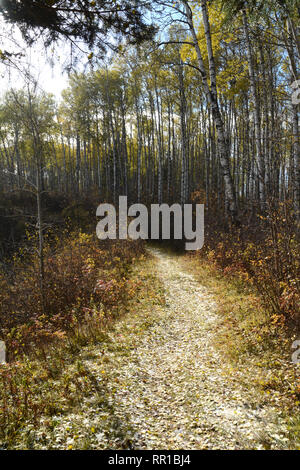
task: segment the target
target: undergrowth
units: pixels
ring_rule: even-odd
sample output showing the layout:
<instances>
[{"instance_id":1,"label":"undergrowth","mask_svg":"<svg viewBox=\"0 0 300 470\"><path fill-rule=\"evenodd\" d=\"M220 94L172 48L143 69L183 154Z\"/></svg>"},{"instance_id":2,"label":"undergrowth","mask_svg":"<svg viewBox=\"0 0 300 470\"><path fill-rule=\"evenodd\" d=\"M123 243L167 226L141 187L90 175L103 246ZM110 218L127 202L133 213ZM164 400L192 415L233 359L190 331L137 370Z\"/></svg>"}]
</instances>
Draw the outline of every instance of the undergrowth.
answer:
<instances>
[{"instance_id":1,"label":"undergrowth","mask_svg":"<svg viewBox=\"0 0 300 470\"><path fill-rule=\"evenodd\" d=\"M100 403L105 402L104 382L100 385L80 359L80 352L84 346L96 343L100 345L107 339L107 331L116 319L128 311L130 301L137 296L142 284L137 277L132 278L132 266L145 257L144 246L136 242L99 242L91 235L80 232L66 236L49 245L45 251L45 289L42 303L41 294L38 288L37 259L35 254L24 262L20 257L16 258L14 265L14 280L2 274L1 279L1 309L0 338L7 344L9 363L0 365L0 441L3 448L9 448L17 442L20 435L26 442L25 448L31 448L30 435L24 437L22 430L25 425L37 429L42 416L50 418L64 413L81 405L82 395L96 394Z\"/></svg>"},{"instance_id":2,"label":"undergrowth","mask_svg":"<svg viewBox=\"0 0 300 470\"><path fill-rule=\"evenodd\" d=\"M259 292L252 283L247 283L243 277L231 272L224 275L224 271L213 258L188 254L182 257L186 268L193 273L200 283L208 287L217 302L217 312L222 320L218 325L218 338L216 346L230 366L227 372L234 377L243 378L242 369L247 368L247 381L244 385L256 391L262 403L266 401L283 407L290 422L290 448L298 448L300 444L300 365L292 364L291 357L293 352L292 343L297 338L294 330L289 329L285 322L280 322L271 309L267 310L266 305Z\"/></svg>"}]
</instances>

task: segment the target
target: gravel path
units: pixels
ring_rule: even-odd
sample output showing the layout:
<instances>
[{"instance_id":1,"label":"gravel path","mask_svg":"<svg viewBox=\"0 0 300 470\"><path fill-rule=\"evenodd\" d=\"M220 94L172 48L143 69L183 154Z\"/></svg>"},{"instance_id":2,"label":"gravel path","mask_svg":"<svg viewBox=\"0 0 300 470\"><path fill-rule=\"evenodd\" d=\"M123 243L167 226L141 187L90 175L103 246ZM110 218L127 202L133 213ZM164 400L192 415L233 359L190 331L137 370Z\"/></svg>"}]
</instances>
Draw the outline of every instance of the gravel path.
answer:
<instances>
[{"instance_id":1,"label":"gravel path","mask_svg":"<svg viewBox=\"0 0 300 470\"><path fill-rule=\"evenodd\" d=\"M155 318L154 324L146 330L128 356L116 363L118 379L123 386L118 388L114 396L116 414L121 423L126 415L132 430L131 442L135 449L256 449L265 448L264 442L267 441L272 448L281 448L285 441L284 434L279 435L278 430L283 425L279 411L267 405L255 404L255 395L241 384L240 378L233 377L228 374L228 367L214 347L220 319L215 313L216 307L214 299L192 276L182 271L179 257L158 249L150 249L157 260L158 275L165 290L166 305L152 314ZM243 379L247 371L240 371Z\"/></svg>"}]
</instances>

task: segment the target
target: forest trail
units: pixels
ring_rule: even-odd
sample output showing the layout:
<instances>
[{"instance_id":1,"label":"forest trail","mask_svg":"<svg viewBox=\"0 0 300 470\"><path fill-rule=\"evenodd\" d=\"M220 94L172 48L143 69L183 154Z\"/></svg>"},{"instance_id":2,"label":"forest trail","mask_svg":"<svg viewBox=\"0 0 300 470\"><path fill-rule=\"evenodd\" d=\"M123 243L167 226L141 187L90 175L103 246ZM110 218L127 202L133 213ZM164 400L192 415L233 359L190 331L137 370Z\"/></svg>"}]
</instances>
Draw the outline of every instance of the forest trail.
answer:
<instances>
[{"instance_id":1,"label":"forest trail","mask_svg":"<svg viewBox=\"0 0 300 470\"><path fill-rule=\"evenodd\" d=\"M216 305L213 297L191 274L184 272L179 255L167 253L165 250L150 248L151 253L156 260L157 273L165 293L166 304L152 313L151 325L143 333L127 358L119 358L116 363L118 380L123 386L118 388L114 396L116 418L123 423L125 416L131 430L130 442L134 449L263 449L267 441L272 448L280 448L285 440L284 435L279 436L280 421L285 428L277 410L266 404L262 405L256 402L257 391L247 390L247 370L241 371L239 378L231 376L228 372L228 366L214 346L220 320L216 312Z\"/></svg>"},{"instance_id":2,"label":"forest trail","mask_svg":"<svg viewBox=\"0 0 300 470\"><path fill-rule=\"evenodd\" d=\"M79 406L68 414L53 417L51 434L46 426L48 418L35 436L36 448L71 449L134 449L138 450L185 449L283 449L289 446L286 419L280 402L276 407L257 390L251 379L255 373L250 363L234 370L222 355L222 349L217 343L223 317L217 313L217 299L187 271L182 257L159 248L149 248L151 259L137 266L136 272L140 280L148 286L129 309L127 314L116 320L100 344L83 348L78 359L96 385L88 393L84 386L80 391ZM74 363L72 367L77 371L78 366Z\"/></svg>"}]
</instances>

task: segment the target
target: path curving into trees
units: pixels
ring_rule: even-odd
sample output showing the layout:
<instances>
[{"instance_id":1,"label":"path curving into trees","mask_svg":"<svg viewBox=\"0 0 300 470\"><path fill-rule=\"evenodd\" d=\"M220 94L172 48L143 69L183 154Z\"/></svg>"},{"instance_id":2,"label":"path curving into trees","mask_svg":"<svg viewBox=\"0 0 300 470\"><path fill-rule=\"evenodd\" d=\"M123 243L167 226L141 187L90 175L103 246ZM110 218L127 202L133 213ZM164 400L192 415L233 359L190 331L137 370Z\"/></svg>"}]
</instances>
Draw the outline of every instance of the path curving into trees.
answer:
<instances>
[{"instance_id":1,"label":"path curving into trees","mask_svg":"<svg viewBox=\"0 0 300 470\"><path fill-rule=\"evenodd\" d=\"M230 348L220 337L224 319L218 310L219 298L187 271L187 265L182 257L163 248L148 248L150 256L139 262L133 275L138 278L142 287L125 314L113 322L98 343L83 347L70 363L63 375L68 378L69 387L67 393L75 393L72 377L81 377L81 386L76 388L76 400L63 412L50 417L45 415L35 431L30 423L22 429L23 441L16 446L24 449L24 442L33 449L114 449L156 450L245 449L286 449L292 445L287 415L282 398L272 401L269 394L262 394L258 381L257 359L249 357L234 368L225 354L225 348Z\"/></svg>"},{"instance_id":2,"label":"path curving into trees","mask_svg":"<svg viewBox=\"0 0 300 470\"><path fill-rule=\"evenodd\" d=\"M184 272L179 257L159 249L150 249L156 260L157 274L165 290L166 304L161 308L157 308L151 326L139 340L137 347L133 349L125 361L121 360L116 366L119 380L123 385L114 396L116 413L121 423L127 418L131 432L132 447L139 449L240 449L263 448L263 444L266 439L275 448L280 447L279 441L285 432L280 436L278 410L267 404L263 406L257 404L255 396L258 390L248 390L246 386L248 370L241 371L240 378L230 377L227 364L215 347L220 319L216 313L216 302L207 289L199 284L192 275Z\"/></svg>"}]
</instances>

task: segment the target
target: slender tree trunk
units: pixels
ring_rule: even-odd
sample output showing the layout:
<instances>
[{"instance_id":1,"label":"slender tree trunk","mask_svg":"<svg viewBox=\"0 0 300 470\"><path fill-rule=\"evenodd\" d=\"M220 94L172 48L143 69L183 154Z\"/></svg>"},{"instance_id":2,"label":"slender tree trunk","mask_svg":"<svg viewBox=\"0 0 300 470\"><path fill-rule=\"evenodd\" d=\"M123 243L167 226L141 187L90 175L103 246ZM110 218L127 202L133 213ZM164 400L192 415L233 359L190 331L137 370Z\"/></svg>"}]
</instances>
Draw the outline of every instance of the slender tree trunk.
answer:
<instances>
[{"instance_id":1,"label":"slender tree trunk","mask_svg":"<svg viewBox=\"0 0 300 470\"><path fill-rule=\"evenodd\" d=\"M261 141L261 127L259 105L254 67L254 62L253 57L252 46L250 38L249 28L247 14L245 9L243 9L243 19L244 31L247 47L248 62L249 70L250 86L253 103L254 111L255 144L256 146L256 161L258 181L259 195L260 204L262 209L264 207L265 199L265 167L264 156L262 152Z\"/></svg>"},{"instance_id":2,"label":"slender tree trunk","mask_svg":"<svg viewBox=\"0 0 300 470\"><path fill-rule=\"evenodd\" d=\"M183 69L183 65L181 60L178 69L179 84L180 98L180 111L181 133L181 152L182 156L181 171L181 205L184 205L187 201L187 174L186 170L187 164L187 145L186 122L186 99L184 86Z\"/></svg>"},{"instance_id":3,"label":"slender tree trunk","mask_svg":"<svg viewBox=\"0 0 300 470\"><path fill-rule=\"evenodd\" d=\"M77 197L80 193L80 179L81 161L81 157L80 138L79 133L77 130L76 139L76 191Z\"/></svg>"},{"instance_id":4,"label":"slender tree trunk","mask_svg":"<svg viewBox=\"0 0 300 470\"><path fill-rule=\"evenodd\" d=\"M212 45L209 20L206 1L201 1L202 14L205 30L205 34L209 64L209 69L211 85L211 89L209 88L207 75L197 36L194 25L192 11L187 0L183 0L182 3L184 4L186 13L187 21L197 55L198 65L202 79L203 88L209 105L211 106L213 116L217 132L218 146L225 187L225 196L227 201L226 208L233 222L235 222L237 218L237 208L233 180L230 167L230 158L225 136L224 126L219 107L216 85L216 73Z\"/></svg>"},{"instance_id":5,"label":"slender tree trunk","mask_svg":"<svg viewBox=\"0 0 300 470\"><path fill-rule=\"evenodd\" d=\"M37 159L37 169L36 186L37 208L37 223L39 242L38 247L39 269L39 283L41 298L42 310L44 311L45 307L44 296L44 279L45 275L44 270L44 244L43 229L42 206L42 180L40 160L40 156L37 156L36 161Z\"/></svg>"}]
</instances>

